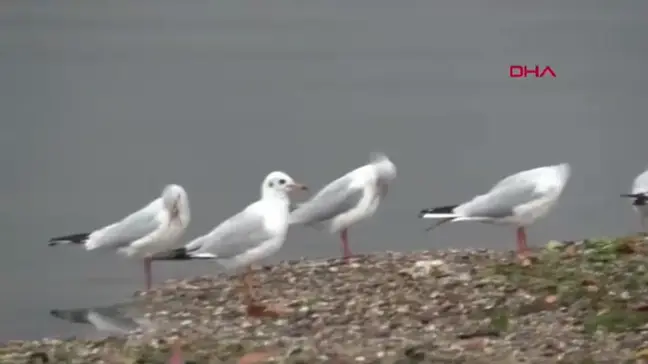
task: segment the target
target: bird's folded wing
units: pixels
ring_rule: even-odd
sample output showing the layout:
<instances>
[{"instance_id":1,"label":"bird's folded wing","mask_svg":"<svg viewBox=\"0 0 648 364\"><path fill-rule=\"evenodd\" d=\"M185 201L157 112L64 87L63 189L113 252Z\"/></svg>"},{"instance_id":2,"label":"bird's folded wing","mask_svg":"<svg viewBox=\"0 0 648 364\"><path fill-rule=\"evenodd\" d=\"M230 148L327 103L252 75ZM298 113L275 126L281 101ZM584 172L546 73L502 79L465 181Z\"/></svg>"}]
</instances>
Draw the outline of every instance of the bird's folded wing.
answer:
<instances>
[{"instance_id":1,"label":"bird's folded wing","mask_svg":"<svg viewBox=\"0 0 648 364\"><path fill-rule=\"evenodd\" d=\"M332 182L324 188L312 198L299 206L291 212L290 219L290 224L309 224L328 220L348 211L358 205L364 194L364 189L360 186L352 186L353 179L347 177L343 177Z\"/></svg>"},{"instance_id":2,"label":"bird's folded wing","mask_svg":"<svg viewBox=\"0 0 648 364\"><path fill-rule=\"evenodd\" d=\"M157 215L162 211L162 203L161 199L157 199L141 209L127 216L121 220L115 223L97 230L91 233L86 244L87 249L103 248L108 247L117 248L127 246L132 242L149 234L159 227L160 222Z\"/></svg>"},{"instance_id":3,"label":"bird's folded wing","mask_svg":"<svg viewBox=\"0 0 648 364\"><path fill-rule=\"evenodd\" d=\"M266 230L262 215L255 211L250 209L246 209L223 222L208 234L198 238L186 245L187 250L195 250L192 254L210 253L215 254L217 258L226 259L242 254L249 250L259 246L260 244L273 237L271 233Z\"/></svg>"},{"instance_id":4,"label":"bird's folded wing","mask_svg":"<svg viewBox=\"0 0 648 364\"><path fill-rule=\"evenodd\" d=\"M477 196L472 200L457 207L454 211L462 215L472 217L502 218L506 217L513 216L517 207L524 204L531 202L543 196L544 195L536 190L536 186L533 182L526 180L519 180L516 184L510 183L503 187L495 188L486 194Z\"/></svg>"}]
</instances>

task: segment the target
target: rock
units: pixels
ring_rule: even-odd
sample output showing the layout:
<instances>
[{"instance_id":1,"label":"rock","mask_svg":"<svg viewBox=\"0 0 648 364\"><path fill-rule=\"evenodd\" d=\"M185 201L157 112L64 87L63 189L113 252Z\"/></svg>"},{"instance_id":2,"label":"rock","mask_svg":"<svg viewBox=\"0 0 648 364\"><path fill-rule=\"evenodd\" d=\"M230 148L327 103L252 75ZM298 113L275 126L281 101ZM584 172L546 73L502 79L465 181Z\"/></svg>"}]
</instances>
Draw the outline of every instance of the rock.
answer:
<instances>
[{"instance_id":1,"label":"rock","mask_svg":"<svg viewBox=\"0 0 648 364\"><path fill-rule=\"evenodd\" d=\"M545 248L550 251L555 251L562 250L565 246L565 244L563 242L555 240L552 240L547 243Z\"/></svg>"}]
</instances>

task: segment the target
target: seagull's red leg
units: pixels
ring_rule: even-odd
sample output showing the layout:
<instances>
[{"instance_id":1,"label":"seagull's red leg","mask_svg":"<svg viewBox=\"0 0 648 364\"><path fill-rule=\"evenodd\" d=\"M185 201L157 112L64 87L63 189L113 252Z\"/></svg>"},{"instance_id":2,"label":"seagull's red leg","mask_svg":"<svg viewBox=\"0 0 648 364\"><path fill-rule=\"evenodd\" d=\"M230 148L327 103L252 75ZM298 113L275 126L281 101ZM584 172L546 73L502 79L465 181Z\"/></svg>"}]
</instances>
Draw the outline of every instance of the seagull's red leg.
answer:
<instances>
[{"instance_id":1,"label":"seagull's red leg","mask_svg":"<svg viewBox=\"0 0 648 364\"><path fill-rule=\"evenodd\" d=\"M258 302L257 298L254 292L254 283L252 278L253 272L254 274L251 264L246 269L246 271L243 276L244 294L244 302L247 307L246 312L248 316L255 317L264 317L266 310L266 306Z\"/></svg>"},{"instance_id":2,"label":"seagull's red leg","mask_svg":"<svg viewBox=\"0 0 648 364\"><path fill-rule=\"evenodd\" d=\"M524 256L528 251L529 250L527 246L526 235L525 228L523 227L518 227L517 230L517 246L518 254Z\"/></svg>"},{"instance_id":3,"label":"seagull's red leg","mask_svg":"<svg viewBox=\"0 0 648 364\"><path fill-rule=\"evenodd\" d=\"M151 289L152 283L152 267L151 269L152 263L152 258L150 257L145 257L144 259L145 275L146 287L147 291Z\"/></svg>"},{"instance_id":4,"label":"seagull's red leg","mask_svg":"<svg viewBox=\"0 0 648 364\"><path fill-rule=\"evenodd\" d=\"M288 309L280 305L266 305L258 302L253 291L253 283L251 277L253 273L251 266L248 266L247 270L243 277L243 281L245 292L245 296L244 301L247 307L246 310L247 315L253 317L266 317L277 318L285 314L290 313Z\"/></svg>"},{"instance_id":5,"label":"seagull's red leg","mask_svg":"<svg viewBox=\"0 0 648 364\"><path fill-rule=\"evenodd\" d=\"M178 341L172 344L171 351L172 354L169 360L169 364L183 364L185 363L182 357L182 350Z\"/></svg>"},{"instance_id":6,"label":"seagull's red leg","mask_svg":"<svg viewBox=\"0 0 648 364\"><path fill-rule=\"evenodd\" d=\"M350 258L352 254L349 247L348 240L348 231L346 228L341 231L340 236L342 244L343 255L344 259L346 259Z\"/></svg>"},{"instance_id":7,"label":"seagull's red leg","mask_svg":"<svg viewBox=\"0 0 648 364\"><path fill-rule=\"evenodd\" d=\"M245 293L245 301L247 302L251 302L255 301L254 292L253 294L254 283L252 282L252 278L253 272L252 267L251 265L247 267L242 279Z\"/></svg>"}]
</instances>

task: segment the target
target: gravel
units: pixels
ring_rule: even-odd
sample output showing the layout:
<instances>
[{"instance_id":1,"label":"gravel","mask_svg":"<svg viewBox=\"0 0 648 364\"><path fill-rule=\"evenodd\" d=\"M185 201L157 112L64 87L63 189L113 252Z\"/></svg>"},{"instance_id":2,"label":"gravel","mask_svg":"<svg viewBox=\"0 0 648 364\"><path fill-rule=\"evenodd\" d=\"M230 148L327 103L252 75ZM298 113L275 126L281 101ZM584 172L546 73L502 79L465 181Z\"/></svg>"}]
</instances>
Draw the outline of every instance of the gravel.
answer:
<instances>
[{"instance_id":1,"label":"gravel","mask_svg":"<svg viewBox=\"0 0 648 364\"><path fill-rule=\"evenodd\" d=\"M640 363L648 356L648 269L645 264L648 246L643 237L626 237L614 239L594 239L575 242L551 242L534 253L533 258L520 262L513 253L484 250L456 250L403 253L389 252L355 258L346 263L338 259L290 261L257 269L255 277L260 284L258 292L264 303L280 303L293 311L278 318L252 318L245 316L239 277L222 275L167 282L146 293L136 293L132 301L121 306L95 311L119 317L120 322L139 322L126 331L98 340L64 340L12 341L0 345L0 363L167 363L171 345L181 347L186 363L212 364L221 363L399 363ZM79 315L56 311L57 317L84 321Z\"/></svg>"}]
</instances>

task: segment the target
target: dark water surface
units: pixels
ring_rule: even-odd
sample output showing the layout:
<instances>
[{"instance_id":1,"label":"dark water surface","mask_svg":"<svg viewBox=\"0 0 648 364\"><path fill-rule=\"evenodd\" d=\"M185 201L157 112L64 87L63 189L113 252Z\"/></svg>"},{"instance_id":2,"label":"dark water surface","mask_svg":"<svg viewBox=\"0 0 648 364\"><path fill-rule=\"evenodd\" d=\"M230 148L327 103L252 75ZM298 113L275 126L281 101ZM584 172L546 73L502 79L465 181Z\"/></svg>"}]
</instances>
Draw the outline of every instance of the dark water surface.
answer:
<instances>
[{"instance_id":1,"label":"dark water surface","mask_svg":"<svg viewBox=\"0 0 648 364\"><path fill-rule=\"evenodd\" d=\"M277 0L197 1L7 1L0 10L0 108L3 122L0 137L0 230L3 234L0 324L0 339L73 334L78 327L50 316L49 309L107 305L127 299L143 283L140 264L110 254L90 253L71 247L47 248L47 237L104 226L156 197L166 183L180 183L188 190L194 217L187 238L203 233L256 198L262 177L278 168L315 188L368 160L369 151L383 149L398 166L399 177L376 217L350 231L351 247L358 252L477 246L506 249L514 246L512 229L474 224L447 225L427 236L416 214L425 205L452 203L483 191L504 175L535 166L566 161L572 164L573 176L555 212L529 230L529 239L534 242L626 233L639 228L634 214L618 194L627 191L634 176L648 164L648 78L645 73L648 2L640 0L613 1L411 0L299 1ZM297 228L276 258L338 256L340 243L332 236ZM193 263L162 263L155 265L156 280L209 273L217 268L209 262ZM507 77L509 64L551 65L558 78L518 80Z\"/></svg>"}]
</instances>

